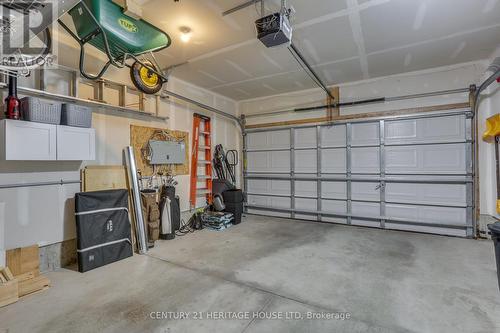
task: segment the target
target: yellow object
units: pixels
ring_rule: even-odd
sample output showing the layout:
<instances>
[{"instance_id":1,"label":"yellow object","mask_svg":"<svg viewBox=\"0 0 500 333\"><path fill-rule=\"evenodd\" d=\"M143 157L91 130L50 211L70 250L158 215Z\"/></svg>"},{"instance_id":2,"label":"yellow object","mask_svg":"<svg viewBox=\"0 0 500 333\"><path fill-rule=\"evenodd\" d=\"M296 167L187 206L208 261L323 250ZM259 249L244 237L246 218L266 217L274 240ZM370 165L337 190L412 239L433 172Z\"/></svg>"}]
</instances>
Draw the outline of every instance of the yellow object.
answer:
<instances>
[{"instance_id":1,"label":"yellow object","mask_svg":"<svg viewBox=\"0 0 500 333\"><path fill-rule=\"evenodd\" d=\"M500 215L500 200L497 200L497 211Z\"/></svg>"},{"instance_id":2,"label":"yellow object","mask_svg":"<svg viewBox=\"0 0 500 333\"><path fill-rule=\"evenodd\" d=\"M500 136L500 114L496 114L496 115L489 118L486 122L486 126L487 128L483 135L483 140L489 142L494 142L496 136Z\"/></svg>"},{"instance_id":3,"label":"yellow object","mask_svg":"<svg viewBox=\"0 0 500 333\"><path fill-rule=\"evenodd\" d=\"M152 87L156 86L158 83L159 79L158 75L152 72L147 68L146 67L142 67L140 70L140 75L141 79L146 86Z\"/></svg>"}]
</instances>

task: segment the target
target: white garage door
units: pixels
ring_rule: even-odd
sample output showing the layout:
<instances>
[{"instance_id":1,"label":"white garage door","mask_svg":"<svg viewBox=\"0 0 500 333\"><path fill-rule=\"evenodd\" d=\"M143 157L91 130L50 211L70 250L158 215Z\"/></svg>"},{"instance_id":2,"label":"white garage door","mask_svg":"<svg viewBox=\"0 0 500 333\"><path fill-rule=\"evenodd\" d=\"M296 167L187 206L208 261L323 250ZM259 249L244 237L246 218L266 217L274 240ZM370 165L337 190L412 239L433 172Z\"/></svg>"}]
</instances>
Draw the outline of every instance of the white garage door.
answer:
<instances>
[{"instance_id":1,"label":"white garage door","mask_svg":"<svg viewBox=\"0 0 500 333\"><path fill-rule=\"evenodd\" d=\"M374 119L328 125L266 130L247 131L245 138L246 169L245 174L245 187L248 194L247 213L392 229L415 231L466 237L472 237L474 227L473 214L472 140L470 111L459 111L384 119Z\"/></svg>"}]
</instances>

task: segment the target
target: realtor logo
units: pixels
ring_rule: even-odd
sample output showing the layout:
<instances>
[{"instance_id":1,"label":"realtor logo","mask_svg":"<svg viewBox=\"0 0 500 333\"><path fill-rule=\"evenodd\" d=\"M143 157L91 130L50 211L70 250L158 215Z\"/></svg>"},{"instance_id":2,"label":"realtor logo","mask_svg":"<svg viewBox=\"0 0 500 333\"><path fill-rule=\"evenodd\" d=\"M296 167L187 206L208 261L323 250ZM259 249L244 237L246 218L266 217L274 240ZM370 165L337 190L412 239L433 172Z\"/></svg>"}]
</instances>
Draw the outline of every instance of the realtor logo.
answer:
<instances>
[{"instance_id":1,"label":"realtor logo","mask_svg":"<svg viewBox=\"0 0 500 333\"><path fill-rule=\"evenodd\" d=\"M30 70L42 66L52 65L56 57L54 51L56 50L53 36L47 27L57 19L57 0L0 0L0 70L9 71L17 71Z\"/></svg>"}]
</instances>

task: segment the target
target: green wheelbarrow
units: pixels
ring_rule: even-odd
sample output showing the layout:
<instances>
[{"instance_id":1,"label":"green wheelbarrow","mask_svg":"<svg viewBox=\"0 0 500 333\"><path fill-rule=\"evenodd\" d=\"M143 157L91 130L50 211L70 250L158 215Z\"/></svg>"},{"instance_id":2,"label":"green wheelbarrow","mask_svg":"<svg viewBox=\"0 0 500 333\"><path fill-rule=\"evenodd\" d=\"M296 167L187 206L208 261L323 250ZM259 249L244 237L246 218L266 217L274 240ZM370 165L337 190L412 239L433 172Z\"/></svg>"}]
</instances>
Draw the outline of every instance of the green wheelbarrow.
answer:
<instances>
[{"instance_id":1,"label":"green wheelbarrow","mask_svg":"<svg viewBox=\"0 0 500 333\"><path fill-rule=\"evenodd\" d=\"M171 43L169 35L151 24L143 20L138 20L124 14L121 7L110 0L82 0L68 12L73 20L76 32L72 31L62 20L58 20L59 24L80 44L80 56L79 69L82 76L91 80L100 79L111 65L121 68L126 67L130 68L131 79L136 87L141 91L148 94L154 94L160 91L163 85L168 79L160 69L153 53L169 47ZM106 54L108 61L96 76L85 71L85 46L87 42ZM150 55L149 59L145 57L146 53Z\"/></svg>"}]
</instances>

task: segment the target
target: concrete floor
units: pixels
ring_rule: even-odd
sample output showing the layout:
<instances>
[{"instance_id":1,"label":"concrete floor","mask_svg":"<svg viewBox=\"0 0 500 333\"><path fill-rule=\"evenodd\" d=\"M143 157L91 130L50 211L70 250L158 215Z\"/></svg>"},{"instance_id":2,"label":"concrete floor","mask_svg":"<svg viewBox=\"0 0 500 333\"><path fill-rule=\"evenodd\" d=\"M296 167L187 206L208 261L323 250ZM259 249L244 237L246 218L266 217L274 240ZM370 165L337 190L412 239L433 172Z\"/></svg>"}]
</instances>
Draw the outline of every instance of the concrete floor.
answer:
<instances>
[{"instance_id":1,"label":"concrete floor","mask_svg":"<svg viewBox=\"0 0 500 333\"><path fill-rule=\"evenodd\" d=\"M48 291L28 297L13 305L0 309L0 332L259 332L500 332L500 300L491 241L477 241L428 235L249 216L242 224L221 232L200 231L172 241L159 243L147 256L138 256L83 274L66 269L48 274L53 286ZM253 319L254 312L270 315L298 315L344 312L350 313L350 320L334 320ZM189 319L151 319L151 312L189 312ZM206 318L214 312L237 312L250 318L221 320ZM192 319L199 311L204 318L200 320Z\"/></svg>"}]
</instances>

